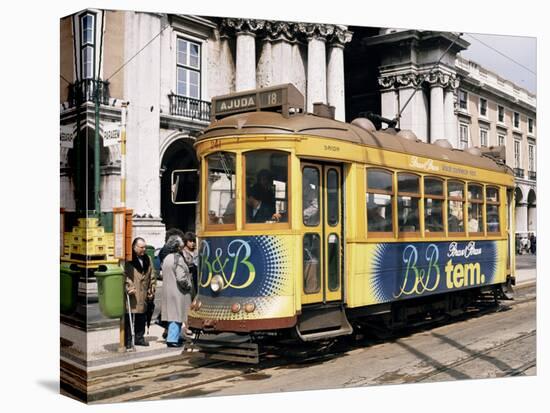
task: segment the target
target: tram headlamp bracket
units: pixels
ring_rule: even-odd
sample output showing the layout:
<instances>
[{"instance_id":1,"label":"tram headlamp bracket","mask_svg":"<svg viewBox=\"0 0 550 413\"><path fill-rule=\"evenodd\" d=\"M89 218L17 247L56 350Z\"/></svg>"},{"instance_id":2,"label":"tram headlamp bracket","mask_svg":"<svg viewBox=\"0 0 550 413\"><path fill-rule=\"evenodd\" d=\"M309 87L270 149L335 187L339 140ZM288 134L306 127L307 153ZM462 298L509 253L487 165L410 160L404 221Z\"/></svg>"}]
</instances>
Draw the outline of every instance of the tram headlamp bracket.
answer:
<instances>
[{"instance_id":1,"label":"tram headlamp bracket","mask_svg":"<svg viewBox=\"0 0 550 413\"><path fill-rule=\"evenodd\" d=\"M223 289L224 285L223 278L219 275L215 275L212 279L210 283L210 287L211 289L214 293L218 293Z\"/></svg>"}]
</instances>

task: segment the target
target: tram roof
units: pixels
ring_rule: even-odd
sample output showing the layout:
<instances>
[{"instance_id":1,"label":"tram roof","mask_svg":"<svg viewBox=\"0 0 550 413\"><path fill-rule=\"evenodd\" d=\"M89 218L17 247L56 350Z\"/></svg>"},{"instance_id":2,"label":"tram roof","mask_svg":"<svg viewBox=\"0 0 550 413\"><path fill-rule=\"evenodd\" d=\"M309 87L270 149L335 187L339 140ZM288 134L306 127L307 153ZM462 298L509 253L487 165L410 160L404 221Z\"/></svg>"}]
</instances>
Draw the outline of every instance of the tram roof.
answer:
<instances>
[{"instance_id":1,"label":"tram roof","mask_svg":"<svg viewBox=\"0 0 550 413\"><path fill-rule=\"evenodd\" d=\"M212 122L196 140L199 142L206 139L215 138L232 137L236 135L279 134L301 134L341 140L386 150L399 152L450 162L511 174L509 168L498 164L487 157L474 155L457 149L450 149L431 144L404 138L394 134L382 131L371 132L354 125L315 115L309 113L293 115L287 118L277 112L257 111L232 115Z\"/></svg>"}]
</instances>

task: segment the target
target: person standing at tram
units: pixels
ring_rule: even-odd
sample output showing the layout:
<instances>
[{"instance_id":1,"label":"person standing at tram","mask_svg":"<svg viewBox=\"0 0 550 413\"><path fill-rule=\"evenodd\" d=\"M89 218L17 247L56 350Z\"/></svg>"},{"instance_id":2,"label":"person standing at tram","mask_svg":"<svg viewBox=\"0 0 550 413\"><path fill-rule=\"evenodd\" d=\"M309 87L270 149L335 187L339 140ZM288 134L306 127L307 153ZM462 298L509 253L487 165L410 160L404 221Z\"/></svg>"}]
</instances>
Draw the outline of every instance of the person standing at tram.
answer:
<instances>
[{"instance_id":1,"label":"person standing at tram","mask_svg":"<svg viewBox=\"0 0 550 413\"><path fill-rule=\"evenodd\" d=\"M183 257L192 275L193 286L193 290L192 297L194 298L198 291L198 281L197 277L198 269L198 251L196 247L196 235L192 232L186 232L183 237L184 245L182 252Z\"/></svg>"},{"instance_id":2,"label":"person standing at tram","mask_svg":"<svg viewBox=\"0 0 550 413\"><path fill-rule=\"evenodd\" d=\"M534 233L531 233L529 238L530 244L530 251L532 254L536 254L536 237Z\"/></svg>"},{"instance_id":3,"label":"person standing at tram","mask_svg":"<svg viewBox=\"0 0 550 413\"><path fill-rule=\"evenodd\" d=\"M184 245L183 239L179 235L174 235L169 238L166 244L169 254L164 258L162 266L163 276L162 302L161 307L162 321L168 322L168 330L166 340L167 347L180 347L184 344L180 337L182 327L186 329L187 317L191 302L192 282L192 277L183 257L182 252Z\"/></svg>"},{"instance_id":4,"label":"person standing at tram","mask_svg":"<svg viewBox=\"0 0 550 413\"><path fill-rule=\"evenodd\" d=\"M153 266L150 258L146 253L146 243L143 238L138 237L133 240L132 247L132 260L125 263L125 286L129 299L129 304L130 308L126 308L125 321L125 342L126 348L132 348L132 334L135 335L135 345L144 346L149 346L149 343L144 340L146 318L147 300L154 300L156 284L156 279L153 272Z\"/></svg>"}]
</instances>

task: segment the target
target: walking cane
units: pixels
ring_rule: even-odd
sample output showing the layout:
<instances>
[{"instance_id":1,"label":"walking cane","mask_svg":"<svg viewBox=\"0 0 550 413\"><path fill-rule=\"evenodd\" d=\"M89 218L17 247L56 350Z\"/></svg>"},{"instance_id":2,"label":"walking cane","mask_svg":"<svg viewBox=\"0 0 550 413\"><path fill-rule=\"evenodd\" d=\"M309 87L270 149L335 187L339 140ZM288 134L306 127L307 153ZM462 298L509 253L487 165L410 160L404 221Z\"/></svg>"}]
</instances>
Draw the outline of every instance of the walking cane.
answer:
<instances>
[{"instance_id":1,"label":"walking cane","mask_svg":"<svg viewBox=\"0 0 550 413\"><path fill-rule=\"evenodd\" d=\"M132 345L132 351L135 351L135 341L134 326L134 322L131 311L130 300L129 295L130 294L126 293L127 303L128 313L130 321L130 328L132 339L131 341Z\"/></svg>"}]
</instances>

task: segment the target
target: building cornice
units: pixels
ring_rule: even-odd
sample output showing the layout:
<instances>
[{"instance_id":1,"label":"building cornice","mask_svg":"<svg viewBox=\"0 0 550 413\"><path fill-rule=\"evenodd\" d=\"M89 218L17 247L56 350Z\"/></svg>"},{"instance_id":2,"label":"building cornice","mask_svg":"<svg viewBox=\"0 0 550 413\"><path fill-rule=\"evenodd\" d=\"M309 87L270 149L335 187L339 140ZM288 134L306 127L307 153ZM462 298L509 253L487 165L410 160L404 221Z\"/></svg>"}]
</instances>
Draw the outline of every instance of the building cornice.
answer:
<instances>
[{"instance_id":1,"label":"building cornice","mask_svg":"<svg viewBox=\"0 0 550 413\"><path fill-rule=\"evenodd\" d=\"M476 94L486 96L512 109L516 109L518 111L526 111L531 113L533 118L536 116L536 107L491 85L483 82L475 78L471 77L467 71L457 66L457 73L461 80L461 87L466 90Z\"/></svg>"}]
</instances>

